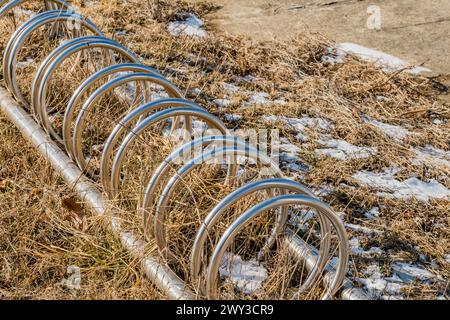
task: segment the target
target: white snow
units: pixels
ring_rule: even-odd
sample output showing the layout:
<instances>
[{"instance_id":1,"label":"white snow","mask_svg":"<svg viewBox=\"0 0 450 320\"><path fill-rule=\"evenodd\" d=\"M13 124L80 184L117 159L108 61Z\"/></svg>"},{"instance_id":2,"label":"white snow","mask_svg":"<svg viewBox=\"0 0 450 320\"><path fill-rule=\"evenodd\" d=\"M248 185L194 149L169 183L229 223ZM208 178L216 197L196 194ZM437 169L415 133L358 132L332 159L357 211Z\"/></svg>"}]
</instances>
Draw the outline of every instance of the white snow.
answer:
<instances>
[{"instance_id":1,"label":"white snow","mask_svg":"<svg viewBox=\"0 0 450 320\"><path fill-rule=\"evenodd\" d=\"M445 123L445 121L440 119L435 119L431 122L436 125L441 125Z\"/></svg>"},{"instance_id":2,"label":"white snow","mask_svg":"<svg viewBox=\"0 0 450 320\"><path fill-rule=\"evenodd\" d=\"M292 144L288 143L280 143L279 146L279 152L280 160L284 162L290 162L288 163L294 162L298 160L298 153L300 152L300 148Z\"/></svg>"},{"instance_id":3,"label":"white snow","mask_svg":"<svg viewBox=\"0 0 450 320\"><path fill-rule=\"evenodd\" d=\"M176 21L170 22L168 26L168 30L172 35L177 36L184 35L196 37L207 37L207 32L203 28L204 23L199 18L192 14L188 14L186 19L181 21Z\"/></svg>"},{"instance_id":4,"label":"white snow","mask_svg":"<svg viewBox=\"0 0 450 320\"><path fill-rule=\"evenodd\" d=\"M392 265L392 268L396 276L402 280L403 282L408 283L412 282L416 280L424 281L428 281L436 277L435 275L429 271L417 265L412 264L403 262L397 262Z\"/></svg>"},{"instance_id":5,"label":"white snow","mask_svg":"<svg viewBox=\"0 0 450 320\"><path fill-rule=\"evenodd\" d=\"M67 267L67 273L70 277L61 280L58 284L67 289L72 290L79 290L81 287L81 274L80 267L73 265Z\"/></svg>"},{"instance_id":6,"label":"white snow","mask_svg":"<svg viewBox=\"0 0 450 320\"><path fill-rule=\"evenodd\" d=\"M216 99L212 101L220 108L227 108L231 103L231 101L227 99Z\"/></svg>"},{"instance_id":7,"label":"white snow","mask_svg":"<svg viewBox=\"0 0 450 320\"><path fill-rule=\"evenodd\" d=\"M242 116L237 114L228 114L228 113L224 115L225 120L230 122L234 122L238 121L242 119Z\"/></svg>"},{"instance_id":8,"label":"white snow","mask_svg":"<svg viewBox=\"0 0 450 320\"><path fill-rule=\"evenodd\" d=\"M270 95L268 93L264 92L255 92L257 93L253 93L250 97L249 103L253 105L264 105L269 103L270 102L269 97L270 99Z\"/></svg>"},{"instance_id":9,"label":"white snow","mask_svg":"<svg viewBox=\"0 0 450 320\"><path fill-rule=\"evenodd\" d=\"M323 155L344 161L352 159L361 159L370 157L376 154L377 150L376 148L355 146L356 145L351 144L344 140L331 139L323 140L323 138L318 141L318 143L328 148L315 149L315 152L320 155Z\"/></svg>"},{"instance_id":10,"label":"white snow","mask_svg":"<svg viewBox=\"0 0 450 320\"><path fill-rule=\"evenodd\" d=\"M420 201L425 202L429 201L431 199L450 199L450 190L435 180L431 180L428 182L424 182L415 177L410 178L404 181L397 180L394 176L396 170L388 169L386 171L379 173L375 173L367 171L360 171L353 175L353 178L357 180L360 184L382 191L377 194L380 196L401 199L415 198Z\"/></svg>"},{"instance_id":11,"label":"white snow","mask_svg":"<svg viewBox=\"0 0 450 320\"><path fill-rule=\"evenodd\" d=\"M408 130L403 127L394 125L387 124L377 120L371 119L367 116L363 118L364 122L365 122L376 127L383 132L387 136L395 140L396 141L401 141L407 137L410 133Z\"/></svg>"},{"instance_id":12,"label":"white snow","mask_svg":"<svg viewBox=\"0 0 450 320\"><path fill-rule=\"evenodd\" d=\"M359 225L347 223L344 223L345 227L353 231L362 233L366 235L373 235L382 234L383 232L379 230L373 229Z\"/></svg>"},{"instance_id":13,"label":"white snow","mask_svg":"<svg viewBox=\"0 0 450 320\"><path fill-rule=\"evenodd\" d=\"M37 13L31 10L24 9L16 6L16 7L13 8L13 11L14 15L21 16L30 16L28 17L32 18L37 15Z\"/></svg>"},{"instance_id":14,"label":"white snow","mask_svg":"<svg viewBox=\"0 0 450 320\"><path fill-rule=\"evenodd\" d=\"M263 121L273 123L277 122L281 122L285 124L287 129L293 129L300 133L304 132L308 128L315 129L319 129L324 131L328 131L332 127L331 123L327 120L322 118L317 118L306 116L299 118L293 118L282 116L270 115L261 116Z\"/></svg>"},{"instance_id":15,"label":"white snow","mask_svg":"<svg viewBox=\"0 0 450 320\"><path fill-rule=\"evenodd\" d=\"M349 240L350 250L351 254L365 257L369 257L377 255L380 255L384 253L384 251L378 247L372 247L368 250L363 250L365 249L361 248L359 240L355 237Z\"/></svg>"},{"instance_id":16,"label":"white snow","mask_svg":"<svg viewBox=\"0 0 450 320\"><path fill-rule=\"evenodd\" d=\"M436 167L440 167L450 169L450 151L446 151L441 149L436 148L430 145L425 145L427 146L415 148L411 148L411 151L415 153L417 157L413 161L414 164L421 164L430 165Z\"/></svg>"},{"instance_id":17,"label":"white snow","mask_svg":"<svg viewBox=\"0 0 450 320\"><path fill-rule=\"evenodd\" d=\"M404 60L389 54L353 43L339 43L334 48L330 48L330 54L323 59L331 63L342 63L348 54L353 54L366 61L373 62L382 67L385 72L394 72L412 66ZM422 67L413 67L404 71L413 74L419 74L423 72L430 72L430 69ZM335 52L335 54L331 53Z\"/></svg>"},{"instance_id":18,"label":"white snow","mask_svg":"<svg viewBox=\"0 0 450 320\"><path fill-rule=\"evenodd\" d=\"M374 219L378 218L380 212L380 208L378 207L373 207L372 209L364 213L365 217L370 220L374 220Z\"/></svg>"},{"instance_id":19,"label":"white snow","mask_svg":"<svg viewBox=\"0 0 450 320\"><path fill-rule=\"evenodd\" d=\"M31 65L34 61L35 60L29 57L27 57L25 61L21 61L16 64L16 67L19 69L23 69Z\"/></svg>"},{"instance_id":20,"label":"white snow","mask_svg":"<svg viewBox=\"0 0 450 320\"><path fill-rule=\"evenodd\" d=\"M221 277L227 278L226 280L231 282L240 291L246 294L250 294L254 293L261 288L263 282L267 277L267 270L259 263L253 259L249 261L243 261L239 255L233 255L227 252L224 256L219 272Z\"/></svg>"},{"instance_id":21,"label":"white snow","mask_svg":"<svg viewBox=\"0 0 450 320\"><path fill-rule=\"evenodd\" d=\"M380 298L383 294L387 294L395 296L401 295L401 290L407 286L404 284L392 281L396 279L382 277L383 276L381 272L379 266L374 264L370 266L366 269L364 273L369 276L366 278L358 278L354 279L359 283L362 284L370 295L374 298Z\"/></svg>"},{"instance_id":22,"label":"white snow","mask_svg":"<svg viewBox=\"0 0 450 320\"><path fill-rule=\"evenodd\" d=\"M450 263L450 253L448 254L446 254L444 258L444 260L448 263Z\"/></svg>"},{"instance_id":23,"label":"white snow","mask_svg":"<svg viewBox=\"0 0 450 320\"><path fill-rule=\"evenodd\" d=\"M229 83L223 83L222 86L224 90L228 93L234 94L238 92L240 90L239 87L233 84Z\"/></svg>"}]
</instances>

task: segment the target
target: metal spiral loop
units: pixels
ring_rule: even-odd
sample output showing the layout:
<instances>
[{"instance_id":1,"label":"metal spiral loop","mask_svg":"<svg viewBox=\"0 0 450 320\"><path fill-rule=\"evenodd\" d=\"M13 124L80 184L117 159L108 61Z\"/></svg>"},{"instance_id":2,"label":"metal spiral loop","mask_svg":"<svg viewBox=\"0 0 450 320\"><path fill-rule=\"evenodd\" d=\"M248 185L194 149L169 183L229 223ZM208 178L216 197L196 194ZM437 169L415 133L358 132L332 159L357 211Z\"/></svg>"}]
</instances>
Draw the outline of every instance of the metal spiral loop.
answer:
<instances>
[{"instance_id":1,"label":"metal spiral loop","mask_svg":"<svg viewBox=\"0 0 450 320\"><path fill-rule=\"evenodd\" d=\"M207 124L214 134L192 139L172 152L154 171L146 185L139 211L142 217L142 227L147 241L154 241L161 255L168 263L176 260L176 256L168 246L166 222L169 211L169 202L175 195L175 190L184 183L184 178L195 169L213 161L223 165L222 159L236 160L239 156L251 159L257 168L264 169L269 173L262 179L239 186L210 210L193 239L190 257L190 274L183 280L194 289L200 282L200 291L208 298L215 299L221 297L218 287L220 281L219 272L224 256L237 234L264 212L275 210L275 222L258 254L259 261L271 250L276 250L275 243L281 237L297 259L307 263L308 275L301 285L299 292L307 292L322 276L325 289L322 298L332 298L342 287L348 264L348 240L343 224L331 208L316 198L305 186L284 177L282 172L271 158L245 141L231 135L221 120L199 105L184 99L181 91L155 69L143 65L135 54L115 41L104 37L102 32L89 20L76 13L66 11L69 6L64 0L45 0L43 11L23 23L12 35L3 54L3 75L7 87L16 99L29 111L45 130L66 152L89 177L100 182L108 200L114 201L121 192L121 181L124 177L123 168L127 152L141 135L157 123L170 121L172 131L182 128L193 137L193 118ZM131 109L120 119L115 119L116 123L104 144L98 169L99 177L89 166L89 160L84 152L83 136L94 105L100 102L101 98L126 84L135 84L135 96L129 101L140 106ZM63 30L64 34L55 35L66 39L42 61L31 85L31 95L28 99L18 84L17 64L19 55L27 41L36 30L44 26L62 24L70 19L76 19L82 28L77 30ZM63 124L57 127L51 122L52 106L48 100L49 86L57 70L72 56L83 57L84 50L100 50L102 58L98 65L73 92L64 110ZM313 247L301 238L301 234L288 229L287 222L292 213L291 206L303 206L313 209L317 214L320 226L320 245ZM215 243L211 254L207 257L207 240L222 216L239 201L262 191L266 198L241 214L230 224ZM0 19L5 17L17 7L29 1L24 0L0 1ZM224 184L232 184L237 175L239 165L232 161L226 165ZM162 87L168 96L154 101L147 92L139 99L140 93L153 86ZM336 251L338 262L331 270L328 262L333 241L337 242ZM193 150L201 150L195 155L189 154ZM169 174L173 168L177 168L175 173ZM332 229L336 235L331 236Z\"/></svg>"}]
</instances>

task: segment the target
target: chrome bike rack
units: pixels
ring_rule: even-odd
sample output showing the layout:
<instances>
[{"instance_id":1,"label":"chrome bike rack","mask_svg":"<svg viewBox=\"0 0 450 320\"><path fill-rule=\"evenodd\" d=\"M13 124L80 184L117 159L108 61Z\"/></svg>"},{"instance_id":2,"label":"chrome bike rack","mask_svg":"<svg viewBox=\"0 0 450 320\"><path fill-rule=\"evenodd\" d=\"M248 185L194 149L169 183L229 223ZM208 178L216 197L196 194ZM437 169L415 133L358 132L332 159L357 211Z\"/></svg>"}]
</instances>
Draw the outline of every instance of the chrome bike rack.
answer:
<instances>
[{"instance_id":1,"label":"chrome bike rack","mask_svg":"<svg viewBox=\"0 0 450 320\"><path fill-rule=\"evenodd\" d=\"M204 108L184 99L180 90L154 69L143 65L135 54L113 40L105 38L100 30L89 20L76 13L66 11L70 6L63 0L42 0L44 11L24 22L12 35L3 54L3 74L5 85L16 101L12 99L5 89L0 88L0 109L77 192L97 215L111 214L111 226L127 249L142 261L142 267L147 276L171 299L191 299L201 296L212 299L222 298L218 288L220 267L225 254L236 235L253 220L268 210L276 210L275 224L258 254L258 260L272 249L277 239L281 238L285 246L297 260L305 265L308 273L298 292L305 292L321 279L324 289L321 299L331 299L339 294L342 299L367 299L366 295L345 278L349 258L348 239L342 222L329 206L319 200L303 185L283 177L283 173L271 158L237 137L230 135L223 123ZM257 167L269 171L269 177L240 186L219 202L205 218L192 241L192 250L189 258L190 274L182 279L169 266L169 262L176 260L175 254L170 251L167 241L166 223L169 201L189 173L210 161L245 157L253 160ZM192 118L201 119L215 134L192 140L172 152L154 171L146 186L139 212L142 217L142 235L137 235L125 230L116 214L116 209L107 204L116 199L121 191L120 184L125 157L133 142L149 128L160 122L171 120L171 130L182 128L192 134ZM147 94L136 108L117 121L104 145L99 167L100 177L89 170L88 161L83 151L83 133L92 107L105 95L125 84L136 83L136 98L140 89L155 85L162 87L169 97L153 101ZM65 109L61 128L56 128L50 121L51 106L47 100L49 84L55 72L68 58L93 48L101 50L107 64L90 74L74 91ZM67 33L68 39L51 52L42 62L31 85L31 98L27 99L18 85L17 64L18 56L28 38L41 26L61 24L75 18L91 36L79 31ZM289 207L299 205L313 209L317 214L320 226L321 244L315 248L288 227ZM239 215L226 229L214 246L211 254L206 258L206 243L209 233L228 209L245 197L262 191L268 197ZM0 1L0 20L15 8L28 2L27 0ZM332 265L327 261L331 253L331 230L335 230L337 265ZM145 256L146 241L155 241L160 256ZM224 184L229 182L237 175L237 164L228 164ZM82 103L84 98L98 83L102 84ZM200 154L185 158L193 149L200 150ZM182 160L174 175L168 173ZM117 55L125 59L121 64L116 62ZM75 106L81 104L82 108L78 112ZM162 190L158 199L156 190ZM91 180L100 182L100 187ZM191 288L199 288L200 293Z\"/></svg>"}]
</instances>

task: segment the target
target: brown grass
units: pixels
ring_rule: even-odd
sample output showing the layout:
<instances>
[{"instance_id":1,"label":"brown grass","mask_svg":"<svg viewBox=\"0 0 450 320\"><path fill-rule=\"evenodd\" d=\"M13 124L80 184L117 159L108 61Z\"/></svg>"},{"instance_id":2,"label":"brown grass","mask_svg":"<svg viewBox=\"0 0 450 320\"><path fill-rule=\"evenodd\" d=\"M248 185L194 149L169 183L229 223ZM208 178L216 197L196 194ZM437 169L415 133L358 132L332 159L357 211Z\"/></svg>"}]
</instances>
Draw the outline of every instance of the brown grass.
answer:
<instances>
[{"instance_id":1,"label":"brown grass","mask_svg":"<svg viewBox=\"0 0 450 320\"><path fill-rule=\"evenodd\" d=\"M332 192L322 198L338 212L344 212L345 221L384 231L380 234L365 237L360 235L364 249L377 245L387 253L375 259L387 270L392 261L417 261L420 254L425 255L428 268L446 280L450 275L450 266L442 259L450 250L450 202L433 200L428 205L415 200L401 201L379 197L373 190L359 186L351 176L359 170L380 171L387 167L398 166L401 170L396 177L401 180L414 175L423 180L435 179L450 189L450 170L430 164L418 166L412 163L410 147L430 145L449 151L450 131L450 107L440 100L439 78L414 77L403 72L387 74L374 65L349 56L345 63L332 65L322 60L332 42L317 34L298 35L288 42L255 43L210 29L208 38L173 37L167 32L166 23L188 11L201 16L215 9L211 4L153 0L125 5L120 2L103 1L92 7L82 9L105 33L137 53L145 64L154 67L171 80L190 98L224 120L225 111L217 107L211 100L224 97L223 82L239 82L240 89L269 92L271 100L284 99L288 105L280 107L263 105L242 107L249 97L237 93L226 113L240 114L243 118L236 123L228 123L228 128L277 128L293 143L301 148L301 160L311 168L299 181L313 188L327 187ZM0 130L0 211L0 298L63 298L110 299L161 298L160 294L139 272L135 262L123 250L106 228L79 205L74 195L6 120L1 117ZM204 169L192 174L186 182L189 192L178 191L178 196L172 204L167 228L169 238L174 239L172 249L182 258L176 272L186 274L191 238L209 209L229 192L213 172ZM306 115L328 119L334 124L331 134L333 138L345 140L355 145L377 147L377 156L344 162L317 156L314 152L318 145L315 132L310 133L311 140L303 144L294 139L296 132L279 124L262 123L256 119L267 114L295 117ZM132 209L139 203L142 192L140 181L144 180L169 151L169 147L158 150L148 148L157 144L154 135L149 134L137 142L126 166L128 201L120 214L130 228L140 231L140 217ZM90 146L101 143L116 118L99 126L109 111L100 109L104 104L125 112L123 101L111 101L109 96L96 105L100 121L90 120L86 140ZM50 105L64 106L72 90L61 91L56 88L75 88L81 79L67 75L62 67L51 89ZM362 114L383 122L402 126L415 133L402 142L393 141L376 128L361 121ZM407 298L434 298L446 290L446 281L429 286L413 283L406 292ZM82 273L82 290L67 290L58 285L70 264L80 266ZM287 297L281 281L272 279L267 282L267 295L259 298ZM289 258L282 249L277 256L272 257L273 276L285 272L287 279L292 275L281 261ZM353 256L351 269L357 277L374 260ZM37 66L32 65L21 78L21 87L28 89ZM380 207L380 218L370 222L361 214L375 206ZM245 245L246 251L236 245L235 253L256 252L263 239ZM235 215L229 214L217 231L218 235ZM246 203L238 204L237 214L252 204L248 198ZM244 234L257 235L259 231L253 224ZM239 79L250 74L258 80L250 82ZM268 228L267 219L262 219L258 226ZM193 94L192 88L201 88L201 95ZM445 120L441 125L432 124L434 119ZM124 36L117 36L117 31L126 31ZM357 234L348 229L350 237Z\"/></svg>"}]
</instances>

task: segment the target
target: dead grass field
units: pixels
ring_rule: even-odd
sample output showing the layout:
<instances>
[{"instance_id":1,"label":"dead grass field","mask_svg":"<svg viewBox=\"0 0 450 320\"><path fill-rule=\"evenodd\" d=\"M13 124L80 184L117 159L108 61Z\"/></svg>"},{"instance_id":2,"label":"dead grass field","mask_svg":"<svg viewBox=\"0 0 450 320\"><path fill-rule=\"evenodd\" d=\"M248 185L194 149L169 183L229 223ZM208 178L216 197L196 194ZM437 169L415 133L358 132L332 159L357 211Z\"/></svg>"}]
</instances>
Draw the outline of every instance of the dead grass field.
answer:
<instances>
[{"instance_id":1,"label":"dead grass field","mask_svg":"<svg viewBox=\"0 0 450 320\"><path fill-rule=\"evenodd\" d=\"M390 167L396 167L395 179L402 181L412 177L425 181L435 180L450 190L450 168L441 162L415 161L413 149L429 145L446 151L450 151L450 106L440 99L445 92L440 84L446 77L430 78L410 75L404 72L385 73L381 68L352 56L347 56L344 63L333 64L326 61L332 41L318 34L301 34L287 40L253 43L241 38L223 34L206 24L208 36L204 38L174 37L167 30L167 24L189 11L202 18L217 9L214 5L203 2L164 1L160 0L134 1L103 1L88 7L80 5L83 14L90 17L105 33L137 53L144 63L157 69L184 91L187 96L221 118L230 129L277 128L290 143L299 148L298 159L308 169L296 172L287 168L286 173L314 190L328 190L320 196L342 215L347 225L357 225L373 230L368 233L348 228L349 237L359 239L363 251L377 246L383 252L375 256L352 255L350 270L353 278L365 278L364 270L376 262L384 276L390 276L392 262L418 262L437 277L431 282L413 281L402 289L403 297L410 299L432 299L447 294L450 265L446 257L450 252L450 200L446 199L419 200L390 198L379 194L376 189L362 185L355 178L355 174L363 171L379 173ZM78 203L72 192L4 117L0 114L0 299L158 299L163 297L138 270L137 263L130 258L101 221L95 218ZM332 124L325 136L378 151L368 157L342 160L318 154L321 136L318 130L306 129L307 141L296 139L298 132L281 121L261 121L267 115L297 118L307 116L326 120ZM379 128L365 121L365 116L383 123L404 127L410 132L404 139L394 140ZM82 275L81 290L69 290L59 283L68 276L65 271L71 264L80 267ZM284 100L284 105L257 103L247 106L249 98L246 92L265 92L269 101ZM223 83L232 83L240 88L233 96L225 92ZM379 216L373 221L363 214L375 207L379 208ZM214 99L230 99L227 109L215 103ZM239 120L231 121L228 114L239 115ZM23 81L32 81L30 73Z\"/></svg>"}]
</instances>

